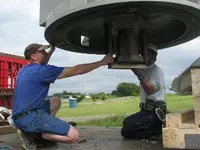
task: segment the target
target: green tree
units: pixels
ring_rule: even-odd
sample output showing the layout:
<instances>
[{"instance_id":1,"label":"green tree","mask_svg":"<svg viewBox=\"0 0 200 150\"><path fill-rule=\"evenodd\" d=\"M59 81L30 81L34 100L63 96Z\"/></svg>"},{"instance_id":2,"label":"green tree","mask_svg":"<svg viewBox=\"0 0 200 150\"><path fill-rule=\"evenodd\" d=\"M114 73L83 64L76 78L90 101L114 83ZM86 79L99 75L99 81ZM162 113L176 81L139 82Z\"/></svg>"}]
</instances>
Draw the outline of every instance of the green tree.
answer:
<instances>
[{"instance_id":1,"label":"green tree","mask_svg":"<svg viewBox=\"0 0 200 150\"><path fill-rule=\"evenodd\" d=\"M62 93L57 93L53 94L53 96L61 98L62 97Z\"/></svg>"},{"instance_id":2,"label":"green tree","mask_svg":"<svg viewBox=\"0 0 200 150\"><path fill-rule=\"evenodd\" d=\"M102 92L98 94L98 99L102 100L103 101L107 100L106 99L106 94L103 92Z\"/></svg>"},{"instance_id":3,"label":"green tree","mask_svg":"<svg viewBox=\"0 0 200 150\"><path fill-rule=\"evenodd\" d=\"M91 99L94 101L94 105L97 99L97 94L90 94Z\"/></svg>"},{"instance_id":4,"label":"green tree","mask_svg":"<svg viewBox=\"0 0 200 150\"><path fill-rule=\"evenodd\" d=\"M68 92L67 91L63 91L62 94L63 95L68 95Z\"/></svg>"},{"instance_id":5,"label":"green tree","mask_svg":"<svg viewBox=\"0 0 200 150\"><path fill-rule=\"evenodd\" d=\"M139 95L140 91L140 90L139 86L133 83L121 82L123 83L118 84L116 90L116 92L114 92L120 96L135 96Z\"/></svg>"},{"instance_id":6,"label":"green tree","mask_svg":"<svg viewBox=\"0 0 200 150\"><path fill-rule=\"evenodd\" d=\"M83 94L78 95L74 94L72 94L72 97L76 99L79 104L85 97L85 95Z\"/></svg>"},{"instance_id":7,"label":"green tree","mask_svg":"<svg viewBox=\"0 0 200 150\"><path fill-rule=\"evenodd\" d=\"M118 96L122 96L117 90L113 90L111 94L111 95Z\"/></svg>"},{"instance_id":8,"label":"green tree","mask_svg":"<svg viewBox=\"0 0 200 150\"><path fill-rule=\"evenodd\" d=\"M85 96L86 95L82 94L78 96L80 97L77 98L77 102L80 103L84 98L85 100Z\"/></svg>"}]
</instances>

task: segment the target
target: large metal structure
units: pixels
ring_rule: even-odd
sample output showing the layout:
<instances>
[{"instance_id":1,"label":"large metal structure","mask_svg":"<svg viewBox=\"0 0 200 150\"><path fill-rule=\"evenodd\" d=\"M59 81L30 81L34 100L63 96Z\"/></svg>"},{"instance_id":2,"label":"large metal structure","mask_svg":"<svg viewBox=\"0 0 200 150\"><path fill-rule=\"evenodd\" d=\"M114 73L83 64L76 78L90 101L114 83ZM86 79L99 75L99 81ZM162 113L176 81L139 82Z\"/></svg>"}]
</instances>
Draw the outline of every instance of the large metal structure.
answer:
<instances>
[{"instance_id":1,"label":"large metal structure","mask_svg":"<svg viewBox=\"0 0 200 150\"><path fill-rule=\"evenodd\" d=\"M127 68L144 67L147 63L149 58L148 55L147 43L151 43L155 45L160 49L161 49L177 45L191 40L199 36L200 32L200 7L199 0L55 0L40 0L40 25L45 27L45 37L48 42L55 45L60 48L71 51L92 54L105 54L111 52L116 54L116 63L120 65L116 68L123 68L124 63Z\"/></svg>"},{"instance_id":2,"label":"large metal structure","mask_svg":"<svg viewBox=\"0 0 200 150\"><path fill-rule=\"evenodd\" d=\"M199 58L196 60L187 68L177 77L173 80L172 85L172 90L177 93L183 95L192 95L192 77L191 70L194 69L200 69L200 58Z\"/></svg>"}]
</instances>

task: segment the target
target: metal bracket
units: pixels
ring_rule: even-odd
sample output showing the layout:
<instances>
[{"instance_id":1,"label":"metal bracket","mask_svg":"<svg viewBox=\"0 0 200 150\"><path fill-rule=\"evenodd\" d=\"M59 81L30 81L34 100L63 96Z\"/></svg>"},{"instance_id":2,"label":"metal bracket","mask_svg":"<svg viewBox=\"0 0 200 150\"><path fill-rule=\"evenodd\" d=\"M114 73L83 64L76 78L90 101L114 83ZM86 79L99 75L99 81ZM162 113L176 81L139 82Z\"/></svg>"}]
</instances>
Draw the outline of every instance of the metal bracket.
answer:
<instances>
[{"instance_id":1,"label":"metal bracket","mask_svg":"<svg viewBox=\"0 0 200 150\"><path fill-rule=\"evenodd\" d=\"M133 29L123 29L119 30L115 25L106 24L105 26L106 46L107 53L115 54L115 58L114 64L109 64L108 67L110 69L125 69L140 68L144 68L148 67L146 65L148 61L148 56L146 44L145 31L139 32L134 28L136 28L135 25Z\"/></svg>"}]
</instances>

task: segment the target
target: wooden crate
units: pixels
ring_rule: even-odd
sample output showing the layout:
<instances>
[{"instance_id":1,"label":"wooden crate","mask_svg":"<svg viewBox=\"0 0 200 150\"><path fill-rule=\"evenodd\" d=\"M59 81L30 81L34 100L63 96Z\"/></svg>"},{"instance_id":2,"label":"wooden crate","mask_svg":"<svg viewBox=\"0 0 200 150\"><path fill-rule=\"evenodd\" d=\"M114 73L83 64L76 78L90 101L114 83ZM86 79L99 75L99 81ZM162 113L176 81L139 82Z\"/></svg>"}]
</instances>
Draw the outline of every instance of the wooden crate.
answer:
<instances>
[{"instance_id":1,"label":"wooden crate","mask_svg":"<svg viewBox=\"0 0 200 150\"><path fill-rule=\"evenodd\" d=\"M17 131L10 126L11 125L5 125L7 126L0 126L0 135L7 134L17 133L15 132Z\"/></svg>"},{"instance_id":2,"label":"wooden crate","mask_svg":"<svg viewBox=\"0 0 200 150\"><path fill-rule=\"evenodd\" d=\"M6 121L2 119L1 118L0 116L0 135L7 134L15 133L17 131L10 126L8 121L6 119ZM7 117L7 115L3 114L5 113L0 112L4 117Z\"/></svg>"},{"instance_id":3,"label":"wooden crate","mask_svg":"<svg viewBox=\"0 0 200 150\"><path fill-rule=\"evenodd\" d=\"M15 133L17 131L11 127L8 122L4 122L0 120L0 135L7 134Z\"/></svg>"},{"instance_id":4,"label":"wooden crate","mask_svg":"<svg viewBox=\"0 0 200 150\"><path fill-rule=\"evenodd\" d=\"M194 109L192 110L188 110L181 112L168 114L166 117L166 126L163 130L163 144L164 148L168 148L189 149L200 149L200 69L191 69L192 92L194 97Z\"/></svg>"}]
</instances>

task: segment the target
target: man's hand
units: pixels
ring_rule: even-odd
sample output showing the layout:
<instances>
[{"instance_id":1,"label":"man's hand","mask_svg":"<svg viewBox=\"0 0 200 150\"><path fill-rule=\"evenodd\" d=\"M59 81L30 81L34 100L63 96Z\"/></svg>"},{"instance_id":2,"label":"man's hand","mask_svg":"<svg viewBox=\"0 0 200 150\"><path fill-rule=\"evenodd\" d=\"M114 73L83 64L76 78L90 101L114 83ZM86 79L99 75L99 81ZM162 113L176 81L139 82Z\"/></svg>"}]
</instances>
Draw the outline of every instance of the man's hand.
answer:
<instances>
[{"instance_id":1,"label":"man's hand","mask_svg":"<svg viewBox=\"0 0 200 150\"><path fill-rule=\"evenodd\" d=\"M47 56L45 64L48 64L50 58L55 50L55 46L51 45L50 46L50 50L46 53L48 53L48 56Z\"/></svg>"},{"instance_id":2,"label":"man's hand","mask_svg":"<svg viewBox=\"0 0 200 150\"><path fill-rule=\"evenodd\" d=\"M54 45L50 45L50 50L54 51L55 50L55 46Z\"/></svg>"},{"instance_id":3,"label":"man's hand","mask_svg":"<svg viewBox=\"0 0 200 150\"><path fill-rule=\"evenodd\" d=\"M137 76L140 81L140 83L145 92L149 95L153 94L154 92L155 94L155 90L152 86L150 82L146 79L145 78L145 73L143 69L132 69L132 70L136 76Z\"/></svg>"},{"instance_id":4,"label":"man's hand","mask_svg":"<svg viewBox=\"0 0 200 150\"><path fill-rule=\"evenodd\" d=\"M135 68L136 69L131 69L138 78L140 80L142 80L145 76L145 74L143 69L139 69Z\"/></svg>"},{"instance_id":5,"label":"man's hand","mask_svg":"<svg viewBox=\"0 0 200 150\"><path fill-rule=\"evenodd\" d=\"M101 65L104 66L110 64L112 64L114 62L114 58L113 58L112 54L107 54L101 61Z\"/></svg>"}]
</instances>

